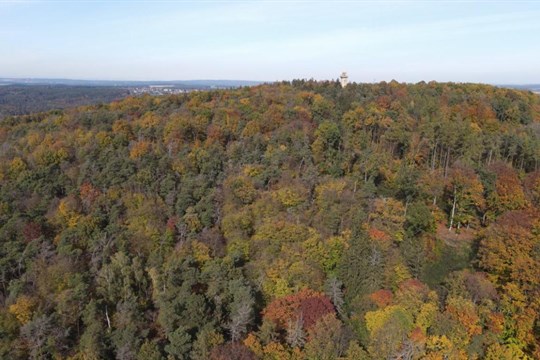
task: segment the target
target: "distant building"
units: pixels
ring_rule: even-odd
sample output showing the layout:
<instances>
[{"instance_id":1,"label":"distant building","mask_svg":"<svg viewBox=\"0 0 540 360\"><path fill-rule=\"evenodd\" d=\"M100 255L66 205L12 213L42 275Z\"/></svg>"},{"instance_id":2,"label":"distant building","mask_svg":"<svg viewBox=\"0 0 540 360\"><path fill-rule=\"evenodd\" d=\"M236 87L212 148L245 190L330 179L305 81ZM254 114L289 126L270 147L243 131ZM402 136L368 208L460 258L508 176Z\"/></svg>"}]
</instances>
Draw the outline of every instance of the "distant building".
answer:
<instances>
[{"instance_id":1,"label":"distant building","mask_svg":"<svg viewBox=\"0 0 540 360\"><path fill-rule=\"evenodd\" d=\"M342 72L341 76L340 77L340 82L342 87L345 88L343 87L347 86L348 82L348 76L346 72Z\"/></svg>"}]
</instances>

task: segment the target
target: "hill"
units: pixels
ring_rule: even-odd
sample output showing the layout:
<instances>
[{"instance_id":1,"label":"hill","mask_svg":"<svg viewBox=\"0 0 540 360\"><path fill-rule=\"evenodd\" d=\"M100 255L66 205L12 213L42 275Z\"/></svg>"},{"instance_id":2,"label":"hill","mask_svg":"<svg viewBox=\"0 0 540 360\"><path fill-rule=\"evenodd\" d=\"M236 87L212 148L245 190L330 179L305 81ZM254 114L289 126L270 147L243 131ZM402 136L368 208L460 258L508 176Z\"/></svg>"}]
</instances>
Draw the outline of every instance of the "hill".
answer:
<instances>
[{"instance_id":1,"label":"hill","mask_svg":"<svg viewBox=\"0 0 540 360\"><path fill-rule=\"evenodd\" d=\"M56 79L0 79L0 119L9 115L22 115L79 106L107 103L130 96L137 96L142 94L163 95L202 90L235 88L245 86L254 86L261 82L230 80L203 80L181 81L116 81Z\"/></svg>"},{"instance_id":2,"label":"hill","mask_svg":"<svg viewBox=\"0 0 540 360\"><path fill-rule=\"evenodd\" d=\"M72 107L102 103L106 103L126 97L130 94L129 90L125 88L94 86L41 85L5 85L0 87L0 119L6 116L13 115L19 115Z\"/></svg>"},{"instance_id":3,"label":"hill","mask_svg":"<svg viewBox=\"0 0 540 360\"><path fill-rule=\"evenodd\" d=\"M233 88L247 86L253 86L261 84L261 81L233 80L180 80L164 81L156 80L148 81L126 80L90 80L68 79L27 78L0 78L0 85L52 85L106 87L139 87L156 85L159 86L172 86L185 89L194 89L229 88Z\"/></svg>"},{"instance_id":4,"label":"hill","mask_svg":"<svg viewBox=\"0 0 540 360\"><path fill-rule=\"evenodd\" d=\"M397 83L351 84L342 89L337 82L297 81L237 89L194 92L168 96L127 98L106 104L20 116L9 116L0 123L0 358L139 359L539 359L540 269L539 206L540 198L540 98L530 92L473 84L429 83L409 85Z\"/></svg>"}]
</instances>

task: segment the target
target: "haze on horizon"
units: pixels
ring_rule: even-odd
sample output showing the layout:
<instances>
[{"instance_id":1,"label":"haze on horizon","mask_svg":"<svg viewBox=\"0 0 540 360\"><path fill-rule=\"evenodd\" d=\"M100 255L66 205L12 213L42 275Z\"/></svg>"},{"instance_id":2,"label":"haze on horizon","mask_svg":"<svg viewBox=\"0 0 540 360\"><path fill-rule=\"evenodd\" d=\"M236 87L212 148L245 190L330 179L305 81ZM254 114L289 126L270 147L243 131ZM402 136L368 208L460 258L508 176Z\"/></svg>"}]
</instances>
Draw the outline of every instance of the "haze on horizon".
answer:
<instances>
[{"instance_id":1,"label":"haze on horizon","mask_svg":"<svg viewBox=\"0 0 540 360\"><path fill-rule=\"evenodd\" d=\"M540 82L540 49L538 37L540 33L540 2L528 1L294 1L98 1L0 1L0 77L62 78L104 80L172 80L195 79L287 80L297 78L335 79L341 71L347 70L352 81L370 82L395 79L406 83L426 80L511 84Z\"/></svg>"}]
</instances>

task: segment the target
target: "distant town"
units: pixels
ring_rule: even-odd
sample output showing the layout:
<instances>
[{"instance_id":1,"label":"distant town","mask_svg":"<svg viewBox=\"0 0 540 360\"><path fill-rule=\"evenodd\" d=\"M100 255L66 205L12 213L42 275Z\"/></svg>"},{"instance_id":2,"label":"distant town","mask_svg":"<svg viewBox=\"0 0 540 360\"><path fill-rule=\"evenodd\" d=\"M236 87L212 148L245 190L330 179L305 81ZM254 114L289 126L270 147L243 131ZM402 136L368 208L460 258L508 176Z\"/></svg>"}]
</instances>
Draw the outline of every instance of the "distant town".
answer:
<instances>
[{"instance_id":1,"label":"distant town","mask_svg":"<svg viewBox=\"0 0 540 360\"><path fill-rule=\"evenodd\" d=\"M135 96L147 94L152 95L166 95L179 94L203 90L196 88L180 88L170 85L151 85L147 86L127 87L127 90L131 93L129 94ZM212 89L217 89L221 87L209 87Z\"/></svg>"}]
</instances>

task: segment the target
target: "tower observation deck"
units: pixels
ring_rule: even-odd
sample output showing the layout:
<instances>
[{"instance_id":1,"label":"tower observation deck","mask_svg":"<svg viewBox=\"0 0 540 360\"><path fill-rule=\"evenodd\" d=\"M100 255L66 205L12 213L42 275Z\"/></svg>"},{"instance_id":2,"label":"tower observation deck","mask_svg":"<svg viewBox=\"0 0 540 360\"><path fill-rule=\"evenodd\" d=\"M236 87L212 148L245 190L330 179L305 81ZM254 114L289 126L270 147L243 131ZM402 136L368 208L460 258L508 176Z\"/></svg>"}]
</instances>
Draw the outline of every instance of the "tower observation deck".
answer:
<instances>
[{"instance_id":1,"label":"tower observation deck","mask_svg":"<svg viewBox=\"0 0 540 360\"><path fill-rule=\"evenodd\" d=\"M348 76L346 72L342 72L342 74L340 76L340 83L343 89L348 83Z\"/></svg>"}]
</instances>

